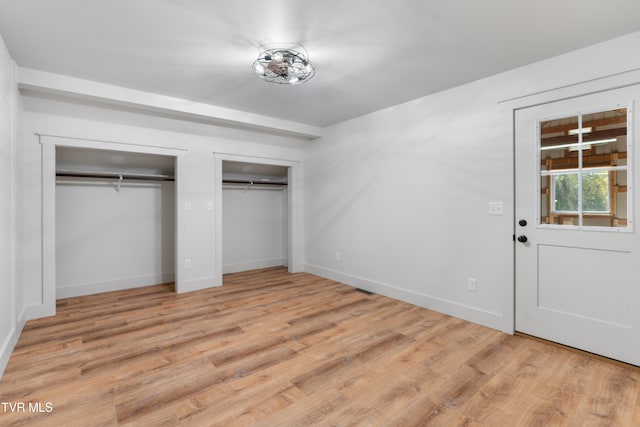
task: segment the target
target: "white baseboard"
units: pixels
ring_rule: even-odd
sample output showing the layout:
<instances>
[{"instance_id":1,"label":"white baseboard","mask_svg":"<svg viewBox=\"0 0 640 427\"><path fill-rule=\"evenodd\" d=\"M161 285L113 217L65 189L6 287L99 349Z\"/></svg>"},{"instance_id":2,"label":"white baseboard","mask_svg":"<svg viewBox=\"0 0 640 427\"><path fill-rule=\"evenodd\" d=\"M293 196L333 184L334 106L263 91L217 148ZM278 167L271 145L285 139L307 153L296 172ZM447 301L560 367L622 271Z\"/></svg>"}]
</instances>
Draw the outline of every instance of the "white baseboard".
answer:
<instances>
[{"instance_id":1,"label":"white baseboard","mask_svg":"<svg viewBox=\"0 0 640 427\"><path fill-rule=\"evenodd\" d=\"M0 348L0 379L9 361L14 348L17 342L19 334L15 328L13 328L2 344Z\"/></svg>"},{"instance_id":2,"label":"white baseboard","mask_svg":"<svg viewBox=\"0 0 640 427\"><path fill-rule=\"evenodd\" d=\"M505 332L505 320L502 314L489 311L447 300L408 290L391 285L313 265L305 264L305 271L312 274L333 280L368 291L452 316Z\"/></svg>"},{"instance_id":3,"label":"white baseboard","mask_svg":"<svg viewBox=\"0 0 640 427\"><path fill-rule=\"evenodd\" d=\"M174 273L163 273L157 274L123 278L114 280L75 284L65 285L61 285L56 288L56 299L66 298L122 290L159 284L173 282L175 277Z\"/></svg>"},{"instance_id":4,"label":"white baseboard","mask_svg":"<svg viewBox=\"0 0 640 427\"><path fill-rule=\"evenodd\" d=\"M26 320L30 320L35 319L52 316L56 315L55 310L55 304L50 307L44 304L35 304L33 305L25 306L24 311L24 316Z\"/></svg>"},{"instance_id":5,"label":"white baseboard","mask_svg":"<svg viewBox=\"0 0 640 427\"><path fill-rule=\"evenodd\" d=\"M223 274L226 274L252 270L280 266L287 266L287 259L276 258L278 259L269 259L247 262L232 264L223 264Z\"/></svg>"},{"instance_id":6,"label":"white baseboard","mask_svg":"<svg viewBox=\"0 0 640 427\"><path fill-rule=\"evenodd\" d=\"M184 281L182 285L176 287L176 292L181 294L183 293L206 289L221 286L221 283L218 283L219 280L217 276L210 276L206 277L188 280Z\"/></svg>"},{"instance_id":7,"label":"white baseboard","mask_svg":"<svg viewBox=\"0 0 640 427\"><path fill-rule=\"evenodd\" d=\"M18 341L23 329L26 322L26 317L25 309L23 309L20 314L16 327L12 329L10 333L2 344L0 348L0 378L1 378L7 366L13 351Z\"/></svg>"}]
</instances>

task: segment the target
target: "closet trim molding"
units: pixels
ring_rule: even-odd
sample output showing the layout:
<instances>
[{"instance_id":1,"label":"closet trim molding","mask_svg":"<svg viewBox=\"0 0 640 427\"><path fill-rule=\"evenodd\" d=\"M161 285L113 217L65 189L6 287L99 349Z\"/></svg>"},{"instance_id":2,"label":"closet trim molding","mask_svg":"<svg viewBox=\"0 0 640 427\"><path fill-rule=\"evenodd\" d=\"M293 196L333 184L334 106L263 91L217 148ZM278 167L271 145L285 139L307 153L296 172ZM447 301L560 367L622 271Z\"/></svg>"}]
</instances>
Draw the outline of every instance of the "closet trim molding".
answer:
<instances>
[{"instance_id":1,"label":"closet trim molding","mask_svg":"<svg viewBox=\"0 0 640 427\"><path fill-rule=\"evenodd\" d=\"M95 139L80 137L67 136L48 134L34 133L39 139L39 144L53 144L57 146L87 148L104 149L114 151L123 151L150 154L157 154L161 155L176 156L189 150L185 148L173 148L161 146L133 143L118 141ZM114 145L118 147L114 149Z\"/></svg>"},{"instance_id":2,"label":"closet trim molding","mask_svg":"<svg viewBox=\"0 0 640 427\"><path fill-rule=\"evenodd\" d=\"M188 150L122 142L91 139L87 138L35 133L41 146L41 160L42 164L41 189L42 215L41 219L42 265L42 274L41 303L28 306L26 310L26 320L56 315L56 235L55 208L56 178L56 147L72 147L111 150L147 154L157 154L175 157L177 162L178 157L185 154ZM175 284L177 290L180 279L176 270ZM178 227L176 225L176 246L179 245ZM176 186L176 200L178 200L178 186Z\"/></svg>"},{"instance_id":3,"label":"closet trim molding","mask_svg":"<svg viewBox=\"0 0 640 427\"><path fill-rule=\"evenodd\" d=\"M222 168L222 161L228 161L243 162L288 167L288 207L287 211L288 219L287 239L288 267L289 272L294 273L304 271L304 237L303 220L304 216L303 169L302 162L298 160L255 156L248 156L217 152L214 151L215 167L215 267L217 284L222 284L223 264L222 223L222 191L223 187Z\"/></svg>"}]
</instances>

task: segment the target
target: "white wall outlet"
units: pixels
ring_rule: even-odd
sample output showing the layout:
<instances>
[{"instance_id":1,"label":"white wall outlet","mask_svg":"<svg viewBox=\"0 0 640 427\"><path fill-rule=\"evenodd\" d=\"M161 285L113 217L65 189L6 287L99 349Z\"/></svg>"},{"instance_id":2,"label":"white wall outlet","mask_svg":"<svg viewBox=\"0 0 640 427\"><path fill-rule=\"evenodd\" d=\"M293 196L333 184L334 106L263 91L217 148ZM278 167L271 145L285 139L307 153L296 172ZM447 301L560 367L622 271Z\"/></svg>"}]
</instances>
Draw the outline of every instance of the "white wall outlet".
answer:
<instances>
[{"instance_id":1,"label":"white wall outlet","mask_svg":"<svg viewBox=\"0 0 640 427\"><path fill-rule=\"evenodd\" d=\"M192 209L192 205L191 201L185 201L184 207L185 211L191 211Z\"/></svg>"},{"instance_id":2,"label":"white wall outlet","mask_svg":"<svg viewBox=\"0 0 640 427\"><path fill-rule=\"evenodd\" d=\"M472 292L476 292L477 290L477 280L474 278L469 278L468 281L468 290Z\"/></svg>"},{"instance_id":3,"label":"white wall outlet","mask_svg":"<svg viewBox=\"0 0 640 427\"><path fill-rule=\"evenodd\" d=\"M503 202L489 202L489 215L503 215Z\"/></svg>"},{"instance_id":4,"label":"white wall outlet","mask_svg":"<svg viewBox=\"0 0 640 427\"><path fill-rule=\"evenodd\" d=\"M336 250L335 257L335 258L337 262L341 262L341 252L337 251Z\"/></svg>"},{"instance_id":5,"label":"white wall outlet","mask_svg":"<svg viewBox=\"0 0 640 427\"><path fill-rule=\"evenodd\" d=\"M207 204L207 210L209 211L213 211L214 207L214 203L211 201L210 200Z\"/></svg>"},{"instance_id":6,"label":"white wall outlet","mask_svg":"<svg viewBox=\"0 0 640 427\"><path fill-rule=\"evenodd\" d=\"M189 269L190 268L192 267L192 263L191 259L185 259L185 268Z\"/></svg>"}]
</instances>

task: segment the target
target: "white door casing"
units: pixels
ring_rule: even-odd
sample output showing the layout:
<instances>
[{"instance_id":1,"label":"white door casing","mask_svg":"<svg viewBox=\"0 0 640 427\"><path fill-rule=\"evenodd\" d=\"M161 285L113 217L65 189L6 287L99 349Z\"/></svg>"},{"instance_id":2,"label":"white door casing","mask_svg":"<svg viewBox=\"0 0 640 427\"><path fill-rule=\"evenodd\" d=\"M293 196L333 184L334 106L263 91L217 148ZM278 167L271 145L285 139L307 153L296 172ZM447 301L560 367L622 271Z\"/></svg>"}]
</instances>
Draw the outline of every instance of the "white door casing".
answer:
<instances>
[{"instance_id":1,"label":"white door casing","mask_svg":"<svg viewBox=\"0 0 640 427\"><path fill-rule=\"evenodd\" d=\"M525 333L640 366L640 311L636 307L640 299L640 238L634 225L634 202L639 199L634 169L639 164L637 140L634 130L638 129L638 119L632 106L640 100L640 86L638 85L573 98L517 110L515 114L515 169L516 183L515 228L517 237L526 236L527 242L516 241L516 302L515 330ZM624 199L631 208L624 213L626 224L602 227L596 221L605 221L605 215L585 213L582 220L574 215L557 215L558 224L546 224L552 216L545 212L541 173L540 127L542 123L567 117L591 117L601 111L626 110L627 121L626 153L629 169L624 171L626 178ZM546 179L550 199L555 201L551 178ZM583 148L587 147L586 127L585 134L577 136ZM587 151L582 151L579 167L583 168L582 159L587 159ZM526 225L520 225L520 220L526 220ZM599 149L593 146L593 154ZM561 147L571 151L575 148Z\"/></svg>"},{"instance_id":2,"label":"white door casing","mask_svg":"<svg viewBox=\"0 0 640 427\"><path fill-rule=\"evenodd\" d=\"M303 192L303 170L300 161L293 159L286 159L219 153L214 153L215 164L216 198L215 205L216 231L215 246L216 244L215 257L216 284L222 285L223 281L222 236L222 161L231 161L288 167L287 228L287 248L288 270L291 274L303 271L304 236L303 219L304 215Z\"/></svg>"}]
</instances>

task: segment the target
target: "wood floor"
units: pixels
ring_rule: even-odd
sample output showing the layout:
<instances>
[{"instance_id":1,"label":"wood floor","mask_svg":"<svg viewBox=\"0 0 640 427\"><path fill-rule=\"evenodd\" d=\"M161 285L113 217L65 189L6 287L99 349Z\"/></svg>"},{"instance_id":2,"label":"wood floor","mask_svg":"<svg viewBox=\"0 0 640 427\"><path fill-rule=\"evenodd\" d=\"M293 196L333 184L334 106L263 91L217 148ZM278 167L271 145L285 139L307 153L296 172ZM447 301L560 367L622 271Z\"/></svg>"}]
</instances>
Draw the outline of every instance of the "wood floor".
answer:
<instances>
[{"instance_id":1,"label":"wood floor","mask_svg":"<svg viewBox=\"0 0 640 427\"><path fill-rule=\"evenodd\" d=\"M288 274L283 267L225 276L225 286L176 296L171 286L157 286L58 301L57 316L28 322L0 383L0 426L145 426L168 425L221 426L545 426L640 426L640 371L526 338L513 336L377 295L368 295L341 284L307 274Z\"/></svg>"}]
</instances>

